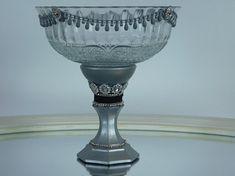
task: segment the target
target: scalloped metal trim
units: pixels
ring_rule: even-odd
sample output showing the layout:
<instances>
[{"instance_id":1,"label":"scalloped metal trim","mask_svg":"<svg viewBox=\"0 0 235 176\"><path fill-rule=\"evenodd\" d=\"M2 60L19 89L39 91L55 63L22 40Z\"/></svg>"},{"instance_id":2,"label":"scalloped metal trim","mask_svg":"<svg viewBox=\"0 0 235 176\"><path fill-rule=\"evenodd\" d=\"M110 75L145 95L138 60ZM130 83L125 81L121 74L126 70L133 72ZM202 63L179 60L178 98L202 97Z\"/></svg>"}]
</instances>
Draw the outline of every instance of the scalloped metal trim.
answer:
<instances>
[{"instance_id":1,"label":"scalloped metal trim","mask_svg":"<svg viewBox=\"0 0 235 176\"><path fill-rule=\"evenodd\" d=\"M128 84L129 83L122 84L118 84L120 83L110 86L112 85L104 84L98 85L92 82L89 82L89 86L92 91L95 95L109 97L119 96L122 95Z\"/></svg>"},{"instance_id":2,"label":"scalloped metal trim","mask_svg":"<svg viewBox=\"0 0 235 176\"><path fill-rule=\"evenodd\" d=\"M138 28L138 23L145 27L150 24L153 25L157 22L164 20L169 23L173 27L177 26L176 25L177 15L175 11L174 11L172 7L168 7L166 8L160 8L160 9L149 14L145 15L140 14L138 17L128 16L125 20L121 19L114 19L110 20L104 19L97 19L88 17L84 17L77 15L72 14L68 12L62 10L58 8L53 8L51 12L49 14L45 15L39 15L40 25L43 27L49 27L58 23L62 23L66 22L69 25L74 25L78 28L79 28L83 25L86 30L90 29L90 25L94 26L95 24L95 31L99 31L101 27L104 27L105 31L109 31L111 27L113 27L115 31L120 31L119 30L122 26L127 31L132 26L134 30ZM125 9L122 11L126 11Z\"/></svg>"}]
</instances>

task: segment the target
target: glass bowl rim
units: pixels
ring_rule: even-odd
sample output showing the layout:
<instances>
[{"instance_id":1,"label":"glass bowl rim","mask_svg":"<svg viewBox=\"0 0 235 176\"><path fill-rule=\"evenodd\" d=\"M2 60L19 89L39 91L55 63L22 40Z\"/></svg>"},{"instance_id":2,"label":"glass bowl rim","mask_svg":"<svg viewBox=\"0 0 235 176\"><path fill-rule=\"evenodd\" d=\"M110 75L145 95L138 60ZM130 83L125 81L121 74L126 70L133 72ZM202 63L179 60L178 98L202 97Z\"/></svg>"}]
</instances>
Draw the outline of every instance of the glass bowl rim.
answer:
<instances>
[{"instance_id":1,"label":"glass bowl rim","mask_svg":"<svg viewBox=\"0 0 235 176\"><path fill-rule=\"evenodd\" d=\"M135 9L142 8L169 8L169 7L174 9L178 9L182 7L180 6L35 6L36 9L42 9L40 8L49 9L54 8L69 9L69 8L72 9L82 9L80 8L85 9L107 9L114 8L118 9L119 8L121 9L126 8L133 9L137 8Z\"/></svg>"}]
</instances>

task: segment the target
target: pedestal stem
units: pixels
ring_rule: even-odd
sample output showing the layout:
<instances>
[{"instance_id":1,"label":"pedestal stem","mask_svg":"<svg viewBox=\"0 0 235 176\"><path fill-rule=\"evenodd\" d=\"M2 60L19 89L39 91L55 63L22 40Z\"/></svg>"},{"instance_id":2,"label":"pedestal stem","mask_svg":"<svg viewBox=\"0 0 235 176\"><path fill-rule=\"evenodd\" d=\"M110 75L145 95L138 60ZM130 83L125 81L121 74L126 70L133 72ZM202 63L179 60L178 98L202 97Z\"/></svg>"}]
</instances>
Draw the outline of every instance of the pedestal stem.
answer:
<instances>
[{"instance_id":1,"label":"pedestal stem","mask_svg":"<svg viewBox=\"0 0 235 176\"><path fill-rule=\"evenodd\" d=\"M107 67L97 66L81 65L81 69L85 77L88 79L90 87L95 96L93 106L97 112L99 117L100 124L99 129L97 134L82 151L78 153L78 158L86 163L102 164L107 165L117 164L130 163L134 161L138 158L139 154L121 137L118 131L117 124L117 119L120 111L123 106L122 96L125 89L128 81L133 74L135 70L136 66L134 65L115 67Z\"/></svg>"},{"instance_id":2,"label":"pedestal stem","mask_svg":"<svg viewBox=\"0 0 235 176\"><path fill-rule=\"evenodd\" d=\"M125 140L120 136L117 126L117 121L119 113L123 105L119 105L112 107L105 107L99 106L95 103L93 106L96 110L98 114L100 123L98 132L96 136L91 142L92 145L99 147L106 147L111 148L120 147L124 145L125 144Z\"/></svg>"}]
</instances>

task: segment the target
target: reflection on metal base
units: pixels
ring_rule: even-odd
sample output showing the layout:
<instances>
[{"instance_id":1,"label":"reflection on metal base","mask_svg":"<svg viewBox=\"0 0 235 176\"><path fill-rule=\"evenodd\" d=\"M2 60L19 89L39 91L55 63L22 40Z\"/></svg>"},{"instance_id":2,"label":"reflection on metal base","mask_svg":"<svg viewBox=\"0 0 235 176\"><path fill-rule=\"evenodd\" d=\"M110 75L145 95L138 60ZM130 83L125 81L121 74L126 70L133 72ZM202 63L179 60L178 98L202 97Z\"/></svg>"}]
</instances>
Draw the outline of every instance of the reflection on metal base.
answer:
<instances>
[{"instance_id":1,"label":"reflection on metal base","mask_svg":"<svg viewBox=\"0 0 235 176\"><path fill-rule=\"evenodd\" d=\"M96 148L90 144L87 145L82 151L78 153L78 158L84 162L86 163L97 164L109 165L127 163L131 163L135 161L139 156L139 155L130 145L126 143L122 148L107 149L103 148Z\"/></svg>"},{"instance_id":2,"label":"reflection on metal base","mask_svg":"<svg viewBox=\"0 0 235 176\"><path fill-rule=\"evenodd\" d=\"M92 176L125 176L127 173L131 168L134 165L138 162L138 159L132 163L120 164L108 166L96 164L89 164L85 163L80 160L78 160L79 163L83 165Z\"/></svg>"}]
</instances>

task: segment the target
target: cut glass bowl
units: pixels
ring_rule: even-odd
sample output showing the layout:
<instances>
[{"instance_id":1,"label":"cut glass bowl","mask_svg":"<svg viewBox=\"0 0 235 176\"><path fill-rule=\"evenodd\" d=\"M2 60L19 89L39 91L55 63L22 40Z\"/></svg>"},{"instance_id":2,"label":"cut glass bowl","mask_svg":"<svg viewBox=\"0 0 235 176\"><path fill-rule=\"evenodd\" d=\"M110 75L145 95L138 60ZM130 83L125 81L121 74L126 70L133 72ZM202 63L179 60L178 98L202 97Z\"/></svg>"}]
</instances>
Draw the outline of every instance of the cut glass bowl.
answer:
<instances>
[{"instance_id":1,"label":"cut glass bowl","mask_svg":"<svg viewBox=\"0 0 235 176\"><path fill-rule=\"evenodd\" d=\"M45 31L49 42L56 51L70 60L84 64L89 65L114 66L129 65L144 61L150 58L159 52L166 44L171 34L171 30L176 24L177 15L175 11L178 7L145 6L133 7L131 6L121 7L49 7L43 6L45 7L36 7L38 12L41 26L45 27Z\"/></svg>"}]
</instances>

